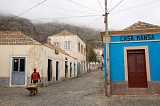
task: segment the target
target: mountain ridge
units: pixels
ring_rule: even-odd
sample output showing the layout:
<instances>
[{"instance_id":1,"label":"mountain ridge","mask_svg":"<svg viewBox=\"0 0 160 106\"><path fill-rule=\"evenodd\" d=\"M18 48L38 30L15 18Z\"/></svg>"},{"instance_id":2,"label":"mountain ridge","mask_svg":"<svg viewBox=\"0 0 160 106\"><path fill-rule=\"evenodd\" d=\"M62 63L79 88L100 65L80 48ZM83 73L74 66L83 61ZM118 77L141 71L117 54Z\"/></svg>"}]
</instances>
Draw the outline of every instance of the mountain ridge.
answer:
<instances>
[{"instance_id":1,"label":"mountain ridge","mask_svg":"<svg viewBox=\"0 0 160 106\"><path fill-rule=\"evenodd\" d=\"M67 30L74 34L75 34L83 40L86 44L90 45L94 48L98 48L102 47L101 37L99 31L97 31L93 29L89 28L85 28L68 24L60 23L54 22L56 23L51 22L45 23L34 23L30 20L25 18L20 17L16 18L15 17L14 15L9 16L1 15L0 13L0 31L20 31L25 34L40 42L41 43L46 43L47 41L47 37L50 36L54 35L64 30Z\"/></svg>"}]
</instances>

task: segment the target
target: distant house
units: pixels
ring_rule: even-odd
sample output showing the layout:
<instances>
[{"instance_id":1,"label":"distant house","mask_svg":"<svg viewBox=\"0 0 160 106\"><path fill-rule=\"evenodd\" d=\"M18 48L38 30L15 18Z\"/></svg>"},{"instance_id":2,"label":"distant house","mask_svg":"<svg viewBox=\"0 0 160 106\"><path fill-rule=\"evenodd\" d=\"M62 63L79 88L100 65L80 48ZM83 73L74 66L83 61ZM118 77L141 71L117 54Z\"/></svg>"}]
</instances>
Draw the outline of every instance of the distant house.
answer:
<instances>
[{"instance_id":1,"label":"distant house","mask_svg":"<svg viewBox=\"0 0 160 106\"><path fill-rule=\"evenodd\" d=\"M59 48L52 46L54 45L48 44L42 44L27 36L20 32L0 32L0 52L1 50L0 57L0 86L6 87L11 86L9 87L16 86L26 86L27 83L30 83L31 73L33 72L33 68L36 68L39 73L40 73L42 81L44 85L50 85L50 84L64 79L65 77L65 61L66 59L71 62L76 64L77 63L77 59L71 56ZM70 70L67 74L67 76L71 77L75 77L74 76L75 71L71 76L70 74Z\"/></svg>"},{"instance_id":2,"label":"distant house","mask_svg":"<svg viewBox=\"0 0 160 106\"><path fill-rule=\"evenodd\" d=\"M94 49L95 52L97 56L96 55L97 60L99 63L103 63L103 55L102 57L103 52L103 48L98 48Z\"/></svg>"},{"instance_id":3,"label":"distant house","mask_svg":"<svg viewBox=\"0 0 160 106\"><path fill-rule=\"evenodd\" d=\"M108 36L110 40L108 43L109 43L109 58L105 58L107 57L106 50L107 52L105 39L107 39L106 35L105 37L105 32L101 32L102 37L103 39L104 51L104 60L105 70L103 71L109 71L109 76L107 80L107 86L110 86L107 92L109 92L114 95L115 94L160 94L159 89L160 91L160 55L159 57L160 51L160 26L154 25L139 21L123 30L117 31L109 31L109 35ZM109 62L109 69L111 70L107 70L106 63L108 60Z\"/></svg>"},{"instance_id":4,"label":"distant house","mask_svg":"<svg viewBox=\"0 0 160 106\"><path fill-rule=\"evenodd\" d=\"M85 44L77 35L73 34L70 32L66 30L64 31L63 31L59 33L48 37L48 42L49 42L54 45L61 48L62 49L69 54L69 55L74 57L77 58L78 63L76 64L72 63L67 60L66 59L66 64L69 66L73 64L75 65L77 70L77 74L75 75L82 75L80 74L86 72L86 46Z\"/></svg>"}]
</instances>

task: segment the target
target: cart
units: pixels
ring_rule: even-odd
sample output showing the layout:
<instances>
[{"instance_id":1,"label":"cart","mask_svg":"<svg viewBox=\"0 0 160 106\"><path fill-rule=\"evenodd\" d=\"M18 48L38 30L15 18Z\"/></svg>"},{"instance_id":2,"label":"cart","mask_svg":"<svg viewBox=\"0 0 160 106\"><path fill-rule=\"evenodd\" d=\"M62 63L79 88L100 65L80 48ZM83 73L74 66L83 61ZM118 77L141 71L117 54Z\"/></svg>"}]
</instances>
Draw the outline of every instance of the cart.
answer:
<instances>
[{"instance_id":1,"label":"cart","mask_svg":"<svg viewBox=\"0 0 160 106\"><path fill-rule=\"evenodd\" d=\"M36 84L31 84L33 83L29 84L28 84L26 88L27 89L29 90L29 95L31 96L36 94L37 92L38 94L38 85Z\"/></svg>"}]
</instances>

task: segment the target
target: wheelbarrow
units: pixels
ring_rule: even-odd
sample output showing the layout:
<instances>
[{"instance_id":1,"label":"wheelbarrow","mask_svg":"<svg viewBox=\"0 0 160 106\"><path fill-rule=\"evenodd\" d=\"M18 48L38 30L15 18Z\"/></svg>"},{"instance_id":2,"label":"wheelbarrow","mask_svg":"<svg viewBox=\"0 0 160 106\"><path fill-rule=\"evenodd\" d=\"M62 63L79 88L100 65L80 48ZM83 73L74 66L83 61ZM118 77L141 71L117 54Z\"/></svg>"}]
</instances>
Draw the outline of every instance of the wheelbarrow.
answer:
<instances>
[{"instance_id":1,"label":"wheelbarrow","mask_svg":"<svg viewBox=\"0 0 160 106\"><path fill-rule=\"evenodd\" d=\"M29 84L26 86L26 89L30 90L29 91L29 95L31 96L36 94L37 92L38 94L38 85L36 84L31 84L33 83Z\"/></svg>"}]
</instances>

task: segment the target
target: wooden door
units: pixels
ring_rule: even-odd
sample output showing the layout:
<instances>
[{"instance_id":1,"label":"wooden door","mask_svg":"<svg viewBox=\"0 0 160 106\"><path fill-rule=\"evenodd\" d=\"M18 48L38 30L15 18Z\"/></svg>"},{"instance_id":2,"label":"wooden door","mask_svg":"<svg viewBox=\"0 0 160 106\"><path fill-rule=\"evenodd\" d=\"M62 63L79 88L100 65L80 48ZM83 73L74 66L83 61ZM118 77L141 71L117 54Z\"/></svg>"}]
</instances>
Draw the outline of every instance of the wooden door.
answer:
<instances>
[{"instance_id":1,"label":"wooden door","mask_svg":"<svg viewBox=\"0 0 160 106\"><path fill-rule=\"evenodd\" d=\"M147 80L146 69L145 54L145 50L129 50L127 51L128 67L128 79L129 87L132 88L146 88L147 86Z\"/></svg>"}]
</instances>

